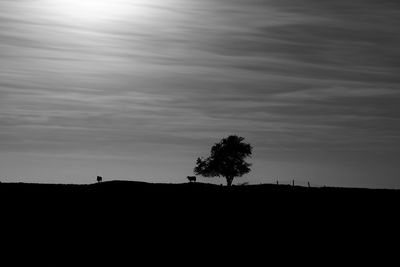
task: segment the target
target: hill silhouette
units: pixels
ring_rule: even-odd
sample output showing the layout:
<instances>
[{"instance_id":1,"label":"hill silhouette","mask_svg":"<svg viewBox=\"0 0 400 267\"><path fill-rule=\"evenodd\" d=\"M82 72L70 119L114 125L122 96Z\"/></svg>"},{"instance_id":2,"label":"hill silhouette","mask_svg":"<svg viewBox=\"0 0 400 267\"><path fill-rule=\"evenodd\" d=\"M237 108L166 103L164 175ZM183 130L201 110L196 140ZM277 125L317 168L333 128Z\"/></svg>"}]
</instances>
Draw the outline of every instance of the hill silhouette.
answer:
<instances>
[{"instance_id":1,"label":"hill silhouette","mask_svg":"<svg viewBox=\"0 0 400 267\"><path fill-rule=\"evenodd\" d=\"M81 254L90 255L86 265L101 263L107 258L102 251L106 251L113 266L117 266L116 262L128 260L135 261L143 253L151 253L145 260L158 259L163 263L181 261L187 256L206 263L217 256L215 263L237 262L240 257L247 265L253 261L266 260L265 253L290 252L293 247L306 253L335 248L334 242L342 242L341 246L346 247L345 240L362 243L364 239L380 238L390 235L397 227L398 221L397 216L400 191L393 190L344 188L312 188L284 185L266 184L229 187L202 183L158 184L129 181L110 181L86 185L0 183L0 197L3 232L9 232L11 237L2 242L17 242L17 251L29 251L38 247L38 240L45 244L38 250L56 254L63 250L62 259L69 259ZM126 257L116 256L122 251L134 256ZM311 246L305 246L305 242L311 242ZM239 255L234 255L236 250L240 251Z\"/></svg>"},{"instance_id":2,"label":"hill silhouette","mask_svg":"<svg viewBox=\"0 0 400 267\"><path fill-rule=\"evenodd\" d=\"M324 214L328 216L337 218L380 213L386 210L392 211L396 209L400 199L400 190L325 187L318 188L284 185L266 184L229 187L204 183L191 183L171 184L151 183L132 181L108 181L106 182L84 185L50 184L6 183L0 184L1 203L7 203L2 207L10 211L17 210L31 212L35 211L45 217L50 209L53 214L67 214L70 209L75 213L86 214L87 210L95 214L106 214L110 212L121 212L129 210L134 213L144 213L161 214L168 213L170 217L180 218L183 213L194 216L201 220L211 216L222 217L234 214L252 216L266 215L262 212L268 212L270 217L278 217L295 216L311 218Z\"/></svg>"},{"instance_id":3,"label":"hill silhouette","mask_svg":"<svg viewBox=\"0 0 400 267\"><path fill-rule=\"evenodd\" d=\"M318 187L320 188L286 185L266 184L235 186L231 188L219 185L204 183L190 183L190 182L178 184L166 183L151 183L135 181L114 180L100 183L78 185L76 184L46 184L24 183L0 183L0 193L2 198L11 198L16 201L11 203L39 201L51 197L60 201L76 200L83 201L88 200L93 197L104 198L103 202L107 201L111 203L115 199L122 199L126 197L130 199L145 197L149 197L150 202L163 202L174 201L188 195L192 196L192 203L206 203L213 198L215 199L228 197L233 198L239 198L244 202L253 201L256 197L261 202L251 202L255 206L264 205L263 200L269 200L273 198L284 201L275 204L287 202L291 202L292 198L297 198L296 202L309 200L312 198L316 198L330 202L339 205L343 202L350 204L355 201L367 201L374 198L374 201L387 201L393 198L396 200L400 197L400 190L388 189L349 188L333 187ZM194 198L195 195L200 198ZM130 205L127 201L126 205Z\"/></svg>"}]
</instances>

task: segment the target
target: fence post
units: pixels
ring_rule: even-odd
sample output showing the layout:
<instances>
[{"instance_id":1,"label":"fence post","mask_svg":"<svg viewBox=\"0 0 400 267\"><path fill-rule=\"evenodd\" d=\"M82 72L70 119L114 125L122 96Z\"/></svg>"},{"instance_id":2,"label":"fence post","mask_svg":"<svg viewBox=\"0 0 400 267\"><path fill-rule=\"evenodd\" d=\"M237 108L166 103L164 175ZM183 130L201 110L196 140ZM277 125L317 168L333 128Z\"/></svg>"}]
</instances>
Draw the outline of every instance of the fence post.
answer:
<instances>
[{"instance_id":1,"label":"fence post","mask_svg":"<svg viewBox=\"0 0 400 267\"><path fill-rule=\"evenodd\" d=\"M295 183L293 179L292 181L292 185L294 188Z\"/></svg>"}]
</instances>

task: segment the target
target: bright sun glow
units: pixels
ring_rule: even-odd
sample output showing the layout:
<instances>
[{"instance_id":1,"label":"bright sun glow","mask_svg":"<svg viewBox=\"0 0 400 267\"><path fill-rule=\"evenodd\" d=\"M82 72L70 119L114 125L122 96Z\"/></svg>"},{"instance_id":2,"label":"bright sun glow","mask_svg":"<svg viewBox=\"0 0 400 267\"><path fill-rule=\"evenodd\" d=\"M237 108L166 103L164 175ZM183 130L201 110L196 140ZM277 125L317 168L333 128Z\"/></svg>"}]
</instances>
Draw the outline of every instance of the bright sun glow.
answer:
<instances>
[{"instance_id":1,"label":"bright sun glow","mask_svg":"<svg viewBox=\"0 0 400 267\"><path fill-rule=\"evenodd\" d=\"M142 0L135 0L131 1L125 0L45 0L47 1L46 5L55 16L61 16L57 18L63 20L68 19L71 23L78 22L90 22L94 23L108 20L112 20L124 15L128 13L129 9L129 3L133 2L137 5L140 1L143 5L144 1Z\"/></svg>"}]
</instances>

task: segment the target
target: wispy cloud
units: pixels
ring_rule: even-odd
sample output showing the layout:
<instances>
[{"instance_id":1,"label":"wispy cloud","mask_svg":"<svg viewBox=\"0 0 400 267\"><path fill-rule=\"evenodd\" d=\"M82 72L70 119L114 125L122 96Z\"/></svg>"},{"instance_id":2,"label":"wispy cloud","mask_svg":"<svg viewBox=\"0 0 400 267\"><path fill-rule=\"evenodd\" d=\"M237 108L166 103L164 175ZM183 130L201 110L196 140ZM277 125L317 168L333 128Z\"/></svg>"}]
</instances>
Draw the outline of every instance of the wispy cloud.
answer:
<instances>
[{"instance_id":1,"label":"wispy cloud","mask_svg":"<svg viewBox=\"0 0 400 267\"><path fill-rule=\"evenodd\" d=\"M101 26L57 19L43 0L27 1L0 0L0 151L37 152L49 151L56 153L79 151L90 154L98 152L100 139L105 152L118 156L122 152L135 157L134 146L157 144L153 150L166 146L189 150L201 149L204 144L229 133L237 133L249 137L261 151L274 150L294 150L334 148L344 152L350 147L380 151L392 150L400 145L400 93L399 89L400 53L400 5L395 1L358 0L354 1L234 0L199 1L167 0L151 4L140 1L130 3L144 12L114 18Z\"/></svg>"}]
</instances>

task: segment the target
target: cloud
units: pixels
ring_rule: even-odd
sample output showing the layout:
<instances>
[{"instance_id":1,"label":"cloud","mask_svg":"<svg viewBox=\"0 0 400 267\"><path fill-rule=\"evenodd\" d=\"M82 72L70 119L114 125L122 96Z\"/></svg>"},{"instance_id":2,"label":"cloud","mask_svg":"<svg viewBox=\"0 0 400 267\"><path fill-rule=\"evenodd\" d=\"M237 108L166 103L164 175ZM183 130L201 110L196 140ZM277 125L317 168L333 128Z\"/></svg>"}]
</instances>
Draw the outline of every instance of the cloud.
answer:
<instances>
[{"instance_id":1,"label":"cloud","mask_svg":"<svg viewBox=\"0 0 400 267\"><path fill-rule=\"evenodd\" d=\"M324 145L346 148L355 142L378 143L383 150L400 142L394 137L398 133L399 69L400 39L398 35L400 7L393 1L301 1L219 1L169 1L147 6L148 12L154 12L151 19L130 17L120 18L107 27L88 26L52 20L42 7L24 2L2 1L0 20L0 76L0 117L3 143L12 149L11 140L23 151L23 142L62 151L68 146L95 149L98 140L123 150L122 141L136 143L186 144L235 132L254 138L260 148L271 147L291 149L307 146L318 148ZM388 138L389 142L381 144L377 137ZM27 10L36 10L24 17ZM62 149L54 143L64 144Z\"/></svg>"}]
</instances>

